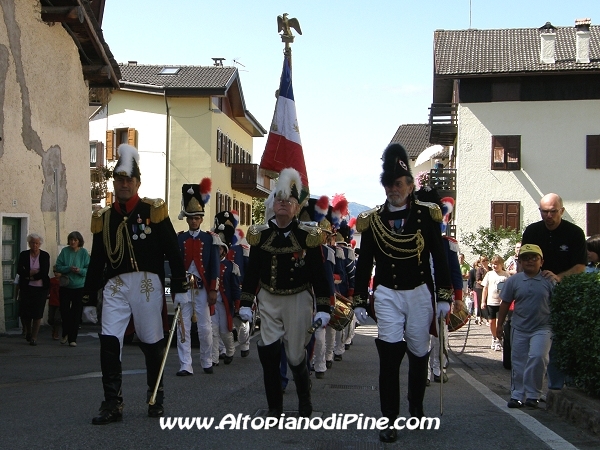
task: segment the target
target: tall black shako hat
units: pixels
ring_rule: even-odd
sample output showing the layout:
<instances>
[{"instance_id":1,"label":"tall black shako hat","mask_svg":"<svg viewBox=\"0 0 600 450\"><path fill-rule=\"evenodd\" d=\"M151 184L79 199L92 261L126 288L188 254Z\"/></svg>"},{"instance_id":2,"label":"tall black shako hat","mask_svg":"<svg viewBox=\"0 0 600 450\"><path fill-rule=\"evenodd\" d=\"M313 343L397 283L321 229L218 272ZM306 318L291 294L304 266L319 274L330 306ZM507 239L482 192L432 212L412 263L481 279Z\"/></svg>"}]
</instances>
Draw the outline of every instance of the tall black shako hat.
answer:
<instances>
[{"instance_id":1,"label":"tall black shako hat","mask_svg":"<svg viewBox=\"0 0 600 450\"><path fill-rule=\"evenodd\" d=\"M383 164L382 165L383 171L380 178L382 186L391 186L398 177L407 176L413 177L409 166L408 157L405 149L399 144L395 143L389 145L385 150L382 157Z\"/></svg>"},{"instance_id":2,"label":"tall black shako hat","mask_svg":"<svg viewBox=\"0 0 600 450\"><path fill-rule=\"evenodd\" d=\"M210 198L210 194L212 183L210 178L205 178L198 184L182 184L182 209L178 217L180 221L187 216L204 216L205 206L208 202Z\"/></svg>"},{"instance_id":3,"label":"tall black shako hat","mask_svg":"<svg viewBox=\"0 0 600 450\"><path fill-rule=\"evenodd\" d=\"M118 161L113 171L113 177L118 175L121 176L125 176L131 178L136 177L139 181L141 176L139 165L139 154L136 148L127 144L121 144L117 150L119 157Z\"/></svg>"},{"instance_id":4,"label":"tall black shako hat","mask_svg":"<svg viewBox=\"0 0 600 450\"><path fill-rule=\"evenodd\" d=\"M318 199L314 198L309 198L305 206L302 207L298 217L301 222L315 222L319 228L328 233L332 233L332 208L329 204L329 198L326 196L322 196Z\"/></svg>"},{"instance_id":5,"label":"tall black shako hat","mask_svg":"<svg viewBox=\"0 0 600 450\"><path fill-rule=\"evenodd\" d=\"M236 228L239 222L236 212L232 211L222 211L217 213L214 220L214 225L213 232L217 234L226 245L231 246L237 242L237 237L234 236Z\"/></svg>"}]
</instances>

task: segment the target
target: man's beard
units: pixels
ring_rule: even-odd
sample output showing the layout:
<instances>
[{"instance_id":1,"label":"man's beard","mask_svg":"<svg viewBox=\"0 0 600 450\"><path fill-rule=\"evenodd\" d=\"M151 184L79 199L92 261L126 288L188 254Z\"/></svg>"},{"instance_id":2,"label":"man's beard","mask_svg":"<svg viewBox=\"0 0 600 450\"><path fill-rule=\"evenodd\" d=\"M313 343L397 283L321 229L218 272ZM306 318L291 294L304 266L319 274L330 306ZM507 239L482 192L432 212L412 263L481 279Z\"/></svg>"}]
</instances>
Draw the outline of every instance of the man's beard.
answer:
<instances>
[{"instance_id":1,"label":"man's beard","mask_svg":"<svg viewBox=\"0 0 600 450\"><path fill-rule=\"evenodd\" d=\"M390 204L395 207L399 207L404 206L407 202L407 201L409 194L407 194L404 196L387 194L387 199Z\"/></svg>"}]
</instances>

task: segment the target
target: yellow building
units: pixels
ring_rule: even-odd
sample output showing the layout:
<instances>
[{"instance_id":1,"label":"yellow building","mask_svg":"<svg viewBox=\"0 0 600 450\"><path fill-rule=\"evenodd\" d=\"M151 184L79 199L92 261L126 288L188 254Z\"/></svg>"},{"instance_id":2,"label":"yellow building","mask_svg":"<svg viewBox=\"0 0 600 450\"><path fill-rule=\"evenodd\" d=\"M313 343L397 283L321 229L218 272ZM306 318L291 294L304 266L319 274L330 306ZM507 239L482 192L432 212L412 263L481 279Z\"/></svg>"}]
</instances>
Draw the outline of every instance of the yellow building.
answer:
<instances>
[{"instance_id":1,"label":"yellow building","mask_svg":"<svg viewBox=\"0 0 600 450\"><path fill-rule=\"evenodd\" d=\"M181 209L181 185L198 183L207 176L212 180L211 199L206 208L204 230L210 229L215 213L224 210L238 210L240 218L240 226L245 232L252 221L251 206L253 197L266 197L270 191L270 180L262 175L257 164L253 164L253 137L263 137L266 131L246 108L237 67L222 67L220 59L215 59L215 66L182 66L142 65L132 62L121 64L120 90L112 94L110 101L91 118L89 126L91 155L96 157L96 164L113 165L117 158L116 151L120 143L128 143L137 147L140 155L141 180L140 197L165 198L176 230L184 230L188 225L176 219ZM109 181L107 199L100 196L95 200L100 206L111 199L112 185Z\"/></svg>"}]
</instances>

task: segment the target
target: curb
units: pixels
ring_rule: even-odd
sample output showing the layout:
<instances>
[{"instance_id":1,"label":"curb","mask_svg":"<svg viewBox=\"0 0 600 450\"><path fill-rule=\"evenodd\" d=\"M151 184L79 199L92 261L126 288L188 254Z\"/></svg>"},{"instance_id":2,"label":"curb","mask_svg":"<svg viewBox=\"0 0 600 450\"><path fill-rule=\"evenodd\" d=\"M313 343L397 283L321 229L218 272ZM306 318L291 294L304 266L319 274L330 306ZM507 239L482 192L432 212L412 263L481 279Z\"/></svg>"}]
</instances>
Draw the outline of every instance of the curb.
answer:
<instances>
[{"instance_id":1,"label":"curb","mask_svg":"<svg viewBox=\"0 0 600 450\"><path fill-rule=\"evenodd\" d=\"M546 398L547 410L575 425L592 433L600 437L600 400L592 398L577 389L564 387L562 390L548 390Z\"/></svg>"}]
</instances>

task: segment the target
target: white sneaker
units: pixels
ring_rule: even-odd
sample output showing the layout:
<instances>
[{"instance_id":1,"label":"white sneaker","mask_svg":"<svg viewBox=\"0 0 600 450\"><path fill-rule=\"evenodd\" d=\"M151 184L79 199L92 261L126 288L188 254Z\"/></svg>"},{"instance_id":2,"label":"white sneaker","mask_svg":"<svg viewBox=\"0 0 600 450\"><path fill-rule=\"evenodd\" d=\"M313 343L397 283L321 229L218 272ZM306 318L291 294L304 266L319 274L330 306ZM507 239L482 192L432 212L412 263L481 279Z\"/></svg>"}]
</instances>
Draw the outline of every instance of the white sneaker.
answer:
<instances>
[{"instance_id":1,"label":"white sneaker","mask_svg":"<svg viewBox=\"0 0 600 450\"><path fill-rule=\"evenodd\" d=\"M494 348L495 351L500 351L502 350L502 346L500 342L497 342Z\"/></svg>"},{"instance_id":2,"label":"white sneaker","mask_svg":"<svg viewBox=\"0 0 600 450\"><path fill-rule=\"evenodd\" d=\"M70 343L69 346L74 347L78 346L77 345L77 343L73 341L73 342Z\"/></svg>"},{"instance_id":3,"label":"white sneaker","mask_svg":"<svg viewBox=\"0 0 600 450\"><path fill-rule=\"evenodd\" d=\"M492 337L492 342L490 346L490 349L494 350L498 342L497 343L497 339L493 338Z\"/></svg>"}]
</instances>

